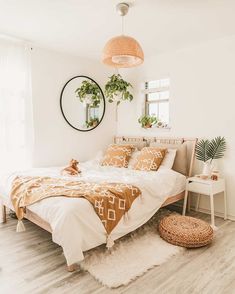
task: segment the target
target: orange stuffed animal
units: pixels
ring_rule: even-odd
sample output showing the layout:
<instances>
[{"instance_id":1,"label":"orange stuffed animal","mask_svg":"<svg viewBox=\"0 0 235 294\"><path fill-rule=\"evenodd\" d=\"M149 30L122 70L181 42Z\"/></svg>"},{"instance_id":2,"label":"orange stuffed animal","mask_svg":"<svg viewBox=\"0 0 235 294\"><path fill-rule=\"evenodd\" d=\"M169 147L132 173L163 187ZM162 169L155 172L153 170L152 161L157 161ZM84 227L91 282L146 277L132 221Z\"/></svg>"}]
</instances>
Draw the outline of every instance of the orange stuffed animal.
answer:
<instances>
[{"instance_id":1,"label":"orange stuffed animal","mask_svg":"<svg viewBox=\"0 0 235 294\"><path fill-rule=\"evenodd\" d=\"M80 174L81 172L81 171L78 167L79 162L77 160L73 159L71 159L69 166L63 169L61 172L62 175L69 175L76 176Z\"/></svg>"}]
</instances>

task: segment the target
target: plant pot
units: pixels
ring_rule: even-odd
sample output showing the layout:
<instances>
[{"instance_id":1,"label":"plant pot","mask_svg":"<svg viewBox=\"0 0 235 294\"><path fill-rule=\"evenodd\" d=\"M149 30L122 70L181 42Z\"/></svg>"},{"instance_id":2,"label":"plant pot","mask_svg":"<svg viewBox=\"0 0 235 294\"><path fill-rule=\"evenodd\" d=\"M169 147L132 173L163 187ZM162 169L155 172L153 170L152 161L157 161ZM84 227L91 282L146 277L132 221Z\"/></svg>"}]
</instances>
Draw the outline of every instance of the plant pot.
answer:
<instances>
[{"instance_id":1,"label":"plant pot","mask_svg":"<svg viewBox=\"0 0 235 294\"><path fill-rule=\"evenodd\" d=\"M150 124L145 125L143 128L148 129L152 127L152 125Z\"/></svg>"},{"instance_id":2,"label":"plant pot","mask_svg":"<svg viewBox=\"0 0 235 294\"><path fill-rule=\"evenodd\" d=\"M207 162L204 162L203 167L202 174L209 177L211 175L212 169L211 163Z\"/></svg>"},{"instance_id":3,"label":"plant pot","mask_svg":"<svg viewBox=\"0 0 235 294\"><path fill-rule=\"evenodd\" d=\"M121 98L122 96L119 92L115 92L113 98L113 102L117 102L115 103L121 102Z\"/></svg>"},{"instance_id":4,"label":"plant pot","mask_svg":"<svg viewBox=\"0 0 235 294\"><path fill-rule=\"evenodd\" d=\"M92 95L93 94L87 94L85 98L84 98L82 102L84 107L87 107L88 105L88 107L92 105L93 104Z\"/></svg>"}]
</instances>

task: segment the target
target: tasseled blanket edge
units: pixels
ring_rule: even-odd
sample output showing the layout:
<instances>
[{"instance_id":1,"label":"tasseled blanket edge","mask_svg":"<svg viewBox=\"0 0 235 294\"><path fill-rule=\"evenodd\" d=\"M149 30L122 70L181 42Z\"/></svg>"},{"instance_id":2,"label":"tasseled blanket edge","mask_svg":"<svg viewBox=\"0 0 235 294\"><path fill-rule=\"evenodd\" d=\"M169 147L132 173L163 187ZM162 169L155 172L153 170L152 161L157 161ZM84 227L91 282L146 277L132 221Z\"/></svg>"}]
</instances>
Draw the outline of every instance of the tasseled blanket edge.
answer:
<instances>
[{"instance_id":1,"label":"tasseled blanket edge","mask_svg":"<svg viewBox=\"0 0 235 294\"><path fill-rule=\"evenodd\" d=\"M124 224L128 224L128 223L130 220L130 216L128 212L128 211L124 214L123 218Z\"/></svg>"},{"instance_id":2,"label":"tasseled blanket edge","mask_svg":"<svg viewBox=\"0 0 235 294\"><path fill-rule=\"evenodd\" d=\"M107 235L106 242L106 246L109 250L114 244L114 241L110 235Z\"/></svg>"},{"instance_id":3,"label":"tasseled blanket edge","mask_svg":"<svg viewBox=\"0 0 235 294\"><path fill-rule=\"evenodd\" d=\"M17 226L16 227L16 231L17 233L22 232L26 230L22 220L18 220Z\"/></svg>"}]
</instances>

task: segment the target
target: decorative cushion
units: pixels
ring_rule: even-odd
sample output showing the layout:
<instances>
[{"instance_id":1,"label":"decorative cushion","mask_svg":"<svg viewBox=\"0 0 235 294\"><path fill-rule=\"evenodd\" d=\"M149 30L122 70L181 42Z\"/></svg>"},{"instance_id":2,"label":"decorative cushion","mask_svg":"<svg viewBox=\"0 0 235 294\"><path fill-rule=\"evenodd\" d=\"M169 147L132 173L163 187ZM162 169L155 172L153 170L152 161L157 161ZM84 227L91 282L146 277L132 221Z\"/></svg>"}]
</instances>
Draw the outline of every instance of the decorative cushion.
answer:
<instances>
[{"instance_id":1,"label":"decorative cushion","mask_svg":"<svg viewBox=\"0 0 235 294\"><path fill-rule=\"evenodd\" d=\"M172 169L184 175L187 175L188 168L187 165L187 143L179 144L164 144L153 142L149 144L152 147L164 148L171 149L176 149L176 155Z\"/></svg>"},{"instance_id":2,"label":"decorative cushion","mask_svg":"<svg viewBox=\"0 0 235 294\"><path fill-rule=\"evenodd\" d=\"M159 169L164 168L172 169L172 165L173 166L176 154L177 149L168 149L166 152L165 156L159 168ZM138 156L140 155L141 151L138 150L133 152L129 161L128 168L133 169L135 164L136 164Z\"/></svg>"},{"instance_id":3,"label":"decorative cushion","mask_svg":"<svg viewBox=\"0 0 235 294\"><path fill-rule=\"evenodd\" d=\"M153 147L144 147L141 151L136 160L136 162L133 167L133 169L139 170L150 171L156 171L159 167L161 164L162 160L163 160L166 153L166 149L164 149Z\"/></svg>"},{"instance_id":4,"label":"decorative cushion","mask_svg":"<svg viewBox=\"0 0 235 294\"><path fill-rule=\"evenodd\" d=\"M174 149L167 149L167 151L163 160L161 164L160 168L164 167L165 168L172 169L172 167L173 167L176 155L176 151L178 150Z\"/></svg>"},{"instance_id":5,"label":"decorative cushion","mask_svg":"<svg viewBox=\"0 0 235 294\"><path fill-rule=\"evenodd\" d=\"M128 167L128 163L132 153L134 149L135 149L133 145L121 145L111 144L107 149L104 156L102 163L103 166L107 166L124 167Z\"/></svg>"},{"instance_id":6,"label":"decorative cushion","mask_svg":"<svg viewBox=\"0 0 235 294\"><path fill-rule=\"evenodd\" d=\"M201 247L207 245L211 243L213 239L213 231L209 224L202 220L187 216L183 216L175 214L171 214L170 216L165 217L160 221L159 228L159 233L162 238L168 242L172 244L188 248L192 248Z\"/></svg>"}]
</instances>

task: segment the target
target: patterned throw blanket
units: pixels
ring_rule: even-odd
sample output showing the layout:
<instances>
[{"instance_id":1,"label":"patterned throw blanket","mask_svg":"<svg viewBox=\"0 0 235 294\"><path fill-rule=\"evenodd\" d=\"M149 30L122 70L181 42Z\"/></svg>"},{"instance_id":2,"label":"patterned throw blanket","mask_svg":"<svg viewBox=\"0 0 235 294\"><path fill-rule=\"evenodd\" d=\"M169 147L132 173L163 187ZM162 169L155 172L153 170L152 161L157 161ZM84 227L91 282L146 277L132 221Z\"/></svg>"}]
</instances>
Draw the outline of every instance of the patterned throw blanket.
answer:
<instances>
[{"instance_id":1,"label":"patterned throw blanket","mask_svg":"<svg viewBox=\"0 0 235 294\"><path fill-rule=\"evenodd\" d=\"M46 198L51 197L61 196L77 198L82 197L88 200L92 205L95 211L101 220L105 228L108 235L111 233L122 217L130 208L134 200L141 195L140 189L130 184L116 183L96 183L80 181L74 181L62 179L46 177L33 177L27 176L23 177L16 177L12 183L11 198L17 217L20 222L24 216L24 208L27 206Z\"/></svg>"}]
</instances>

